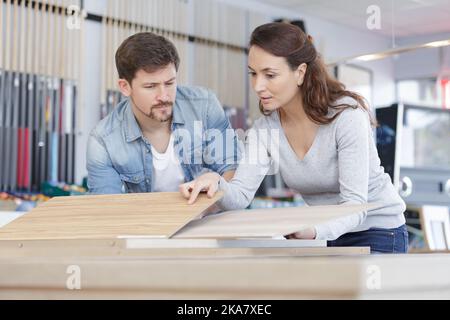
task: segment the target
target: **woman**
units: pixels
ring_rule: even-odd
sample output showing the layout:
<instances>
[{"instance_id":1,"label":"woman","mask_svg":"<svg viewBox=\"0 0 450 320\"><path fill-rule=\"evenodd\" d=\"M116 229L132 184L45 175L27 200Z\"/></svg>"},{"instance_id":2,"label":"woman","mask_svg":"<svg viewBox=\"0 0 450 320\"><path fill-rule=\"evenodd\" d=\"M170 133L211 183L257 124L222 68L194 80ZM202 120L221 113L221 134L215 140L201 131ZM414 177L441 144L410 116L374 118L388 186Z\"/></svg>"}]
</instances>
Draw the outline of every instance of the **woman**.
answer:
<instances>
[{"instance_id":1,"label":"woman","mask_svg":"<svg viewBox=\"0 0 450 320\"><path fill-rule=\"evenodd\" d=\"M251 37L249 55L249 70L253 87L260 99L260 108L264 116L255 122L253 129L279 130L279 148L271 148L265 139L258 139L258 144L264 146L266 152L260 153L257 164L242 160L233 178L229 183L215 173L208 173L191 182L180 186L181 193L193 203L201 190L207 190L210 197L220 189L226 193L218 205L225 210L241 209L247 207L265 176L273 165L277 165L287 186L299 192L308 205L361 204L372 202L386 204L381 208L346 217L293 234L288 238L329 240L328 246L371 246L372 252L407 253L408 236L403 213L405 206L380 164L372 133L370 113L362 97L345 89L344 85L330 77L310 38L297 27L286 23L270 23L256 28ZM247 155L253 151L248 142L246 148Z\"/></svg>"}]
</instances>

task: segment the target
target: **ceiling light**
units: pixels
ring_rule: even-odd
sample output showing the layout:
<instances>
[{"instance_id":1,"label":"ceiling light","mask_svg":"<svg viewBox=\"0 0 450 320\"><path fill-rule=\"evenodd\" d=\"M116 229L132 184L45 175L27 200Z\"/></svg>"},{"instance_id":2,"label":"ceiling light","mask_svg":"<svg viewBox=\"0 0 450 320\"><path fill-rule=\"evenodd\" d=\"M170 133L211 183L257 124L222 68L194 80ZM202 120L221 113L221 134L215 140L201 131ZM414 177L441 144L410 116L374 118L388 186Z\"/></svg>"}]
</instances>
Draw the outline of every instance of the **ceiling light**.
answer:
<instances>
[{"instance_id":1,"label":"ceiling light","mask_svg":"<svg viewBox=\"0 0 450 320\"><path fill-rule=\"evenodd\" d=\"M450 46L450 39L445 40L435 41L432 42L410 46L402 47L395 48L376 53L360 55L351 57L344 58L327 64L331 66L349 62L354 61L362 61L367 62L382 59L391 56L406 52L414 51L418 49L431 48L435 48L447 46Z\"/></svg>"},{"instance_id":2,"label":"ceiling light","mask_svg":"<svg viewBox=\"0 0 450 320\"><path fill-rule=\"evenodd\" d=\"M425 44L424 47L441 47L450 45L450 40L442 40L440 41L436 41Z\"/></svg>"}]
</instances>

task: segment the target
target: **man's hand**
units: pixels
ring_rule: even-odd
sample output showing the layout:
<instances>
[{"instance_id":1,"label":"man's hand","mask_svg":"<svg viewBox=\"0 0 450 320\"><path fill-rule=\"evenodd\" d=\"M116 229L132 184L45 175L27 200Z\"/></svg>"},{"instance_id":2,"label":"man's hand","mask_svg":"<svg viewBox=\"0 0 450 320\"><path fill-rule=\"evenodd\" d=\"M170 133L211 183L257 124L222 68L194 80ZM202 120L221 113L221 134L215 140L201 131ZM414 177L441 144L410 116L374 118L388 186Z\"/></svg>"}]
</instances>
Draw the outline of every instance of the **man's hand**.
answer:
<instances>
[{"instance_id":1,"label":"man's hand","mask_svg":"<svg viewBox=\"0 0 450 320\"><path fill-rule=\"evenodd\" d=\"M218 191L218 186L220 179L220 175L214 172L210 172L200 176L196 179L190 182L180 185L179 189L182 195L187 199L189 199L188 204L193 204L196 200L200 192L207 192L208 198L212 198Z\"/></svg>"},{"instance_id":2,"label":"man's hand","mask_svg":"<svg viewBox=\"0 0 450 320\"><path fill-rule=\"evenodd\" d=\"M285 237L288 239L295 239L314 240L316 237L316 232L314 227L312 227L289 235Z\"/></svg>"}]
</instances>

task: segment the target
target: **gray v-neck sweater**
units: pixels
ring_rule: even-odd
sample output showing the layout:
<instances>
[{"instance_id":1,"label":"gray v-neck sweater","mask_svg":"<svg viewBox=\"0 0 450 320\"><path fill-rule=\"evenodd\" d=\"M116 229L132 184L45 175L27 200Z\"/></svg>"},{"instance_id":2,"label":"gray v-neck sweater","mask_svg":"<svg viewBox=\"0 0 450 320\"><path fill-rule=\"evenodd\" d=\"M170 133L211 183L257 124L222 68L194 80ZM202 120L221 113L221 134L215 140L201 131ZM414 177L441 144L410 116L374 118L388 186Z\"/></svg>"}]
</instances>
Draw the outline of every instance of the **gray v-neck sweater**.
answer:
<instances>
[{"instance_id":1,"label":"gray v-neck sweater","mask_svg":"<svg viewBox=\"0 0 450 320\"><path fill-rule=\"evenodd\" d=\"M247 136L243 157L232 181L226 182L222 177L219 188L225 192L224 198L218 204L224 210L243 209L249 205L266 174L280 173L287 186L301 194L307 205L329 205L374 203L385 204L381 208L353 215L315 226L318 240L334 240L346 233L367 230L372 227L383 228L397 228L405 223L404 212L407 207L396 191L389 177L381 166L367 112L360 108L355 109L347 108L330 124L320 126L311 147L303 159L299 159L286 138L277 112L257 120ZM336 103L345 102L351 105L356 105L356 101L350 98L345 98ZM329 115L336 113L335 109L330 109Z\"/></svg>"}]
</instances>

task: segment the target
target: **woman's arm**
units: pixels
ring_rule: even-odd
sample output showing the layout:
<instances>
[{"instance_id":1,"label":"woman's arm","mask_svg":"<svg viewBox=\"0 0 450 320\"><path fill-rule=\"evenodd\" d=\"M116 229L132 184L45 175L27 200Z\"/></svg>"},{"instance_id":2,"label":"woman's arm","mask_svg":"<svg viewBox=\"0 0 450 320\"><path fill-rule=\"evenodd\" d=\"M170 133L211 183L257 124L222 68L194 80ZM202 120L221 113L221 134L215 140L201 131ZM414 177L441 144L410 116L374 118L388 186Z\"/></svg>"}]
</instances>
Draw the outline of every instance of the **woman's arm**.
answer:
<instances>
[{"instance_id":1,"label":"woman's arm","mask_svg":"<svg viewBox=\"0 0 450 320\"><path fill-rule=\"evenodd\" d=\"M255 127L249 131L246 138L245 149L242 154L242 158L236 171L233 178L228 182L227 180L216 173L207 173L188 183L180 185L180 191L185 198L189 199L190 204L194 203L197 197L200 192L207 192L210 198L219 190L224 191L224 197L216 204L223 210L233 210L246 208L252 200L262 181L271 168L272 160L267 143L272 140L265 135L269 134L270 130L258 130L258 126Z\"/></svg>"},{"instance_id":2,"label":"woman's arm","mask_svg":"<svg viewBox=\"0 0 450 320\"><path fill-rule=\"evenodd\" d=\"M267 154L264 158L259 158L263 163L251 163L248 161L241 161L233 178L228 182L222 177L220 177L219 184L219 190L224 191L224 196L217 204L221 210L234 210L243 209L249 206L254 197L255 194L264 178L270 169L270 158ZM247 147L244 155L247 155Z\"/></svg>"}]
</instances>

